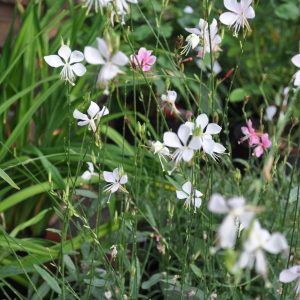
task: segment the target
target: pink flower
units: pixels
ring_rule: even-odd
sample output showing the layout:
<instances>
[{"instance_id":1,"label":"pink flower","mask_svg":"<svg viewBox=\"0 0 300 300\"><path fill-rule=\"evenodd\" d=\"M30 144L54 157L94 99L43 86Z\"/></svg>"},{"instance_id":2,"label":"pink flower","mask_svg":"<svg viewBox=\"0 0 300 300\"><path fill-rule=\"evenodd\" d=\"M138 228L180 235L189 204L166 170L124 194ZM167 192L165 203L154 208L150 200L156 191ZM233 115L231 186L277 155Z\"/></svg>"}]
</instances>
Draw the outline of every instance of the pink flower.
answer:
<instances>
[{"instance_id":1,"label":"pink flower","mask_svg":"<svg viewBox=\"0 0 300 300\"><path fill-rule=\"evenodd\" d=\"M150 71L151 67L156 61L156 57L153 55L151 50L147 50L147 49L143 47L141 48L140 48L137 55L131 55L130 57L133 68L136 69L140 67L145 72L146 72Z\"/></svg>"},{"instance_id":2,"label":"pink flower","mask_svg":"<svg viewBox=\"0 0 300 300\"><path fill-rule=\"evenodd\" d=\"M267 149L271 147L272 143L269 138L269 136L266 132L265 134L262 134L259 142L257 147L254 149L254 153L253 153L256 157L260 157L264 152Z\"/></svg>"},{"instance_id":3,"label":"pink flower","mask_svg":"<svg viewBox=\"0 0 300 300\"><path fill-rule=\"evenodd\" d=\"M247 122L247 127L241 127L241 129L242 133L246 136L241 139L241 142L245 142L244 141L249 139L249 143L250 147L252 145L259 144L260 140L259 141L259 137L255 131L255 130L252 126L252 122L253 121L249 120Z\"/></svg>"}]
</instances>

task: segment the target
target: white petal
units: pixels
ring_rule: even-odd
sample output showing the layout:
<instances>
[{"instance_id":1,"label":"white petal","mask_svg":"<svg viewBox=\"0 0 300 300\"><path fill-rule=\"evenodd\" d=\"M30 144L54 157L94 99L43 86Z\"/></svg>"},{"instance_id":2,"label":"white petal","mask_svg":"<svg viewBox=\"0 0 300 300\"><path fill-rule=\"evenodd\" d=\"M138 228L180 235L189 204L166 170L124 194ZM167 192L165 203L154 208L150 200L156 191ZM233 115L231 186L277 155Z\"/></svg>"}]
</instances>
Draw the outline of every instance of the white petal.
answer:
<instances>
[{"instance_id":1,"label":"white petal","mask_svg":"<svg viewBox=\"0 0 300 300\"><path fill-rule=\"evenodd\" d=\"M128 58L123 52L119 51L115 54L114 54L111 60L112 63L120 66L124 66L124 65L128 64L129 60Z\"/></svg>"},{"instance_id":2,"label":"white petal","mask_svg":"<svg viewBox=\"0 0 300 300\"><path fill-rule=\"evenodd\" d=\"M193 158L194 152L192 149L185 149L183 152L182 157L185 162L188 162Z\"/></svg>"},{"instance_id":3,"label":"white petal","mask_svg":"<svg viewBox=\"0 0 300 300\"><path fill-rule=\"evenodd\" d=\"M189 144L189 148L193 149L194 150L200 150L202 146L202 140L199 136L196 136L192 137L192 138Z\"/></svg>"},{"instance_id":4,"label":"white petal","mask_svg":"<svg viewBox=\"0 0 300 300\"><path fill-rule=\"evenodd\" d=\"M56 68L64 65L63 61L61 59L58 55L48 55L50 56L45 56L44 58L47 64L51 66L52 67Z\"/></svg>"},{"instance_id":5,"label":"white petal","mask_svg":"<svg viewBox=\"0 0 300 300\"><path fill-rule=\"evenodd\" d=\"M90 105L87 111L89 116L93 119L97 114L100 110L99 106L95 102L91 101Z\"/></svg>"},{"instance_id":6,"label":"white petal","mask_svg":"<svg viewBox=\"0 0 300 300\"><path fill-rule=\"evenodd\" d=\"M286 240L284 236L282 234L278 233L275 233L271 235L271 237L264 246L264 249L270 253L275 254L277 254L283 251L284 250L288 249L288 245Z\"/></svg>"},{"instance_id":7,"label":"white petal","mask_svg":"<svg viewBox=\"0 0 300 300\"><path fill-rule=\"evenodd\" d=\"M67 62L70 57L71 53L71 49L66 45L65 45L61 46L61 47L58 52L59 56L61 57Z\"/></svg>"},{"instance_id":8,"label":"white petal","mask_svg":"<svg viewBox=\"0 0 300 300\"><path fill-rule=\"evenodd\" d=\"M88 168L88 170L91 172L89 173L94 173L94 167L93 163L89 162L87 162Z\"/></svg>"},{"instance_id":9,"label":"white petal","mask_svg":"<svg viewBox=\"0 0 300 300\"><path fill-rule=\"evenodd\" d=\"M207 127L205 133L210 134L216 134L221 133L219 132L223 129L220 126L214 123L209 123Z\"/></svg>"},{"instance_id":10,"label":"white petal","mask_svg":"<svg viewBox=\"0 0 300 300\"><path fill-rule=\"evenodd\" d=\"M293 60L291 60L293 64L299 68L300 68L300 54L296 55L291 59Z\"/></svg>"},{"instance_id":11,"label":"white petal","mask_svg":"<svg viewBox=\"0 0 300 300\"><path fill-rule=\"evenodd\" d=\"M221 214L227 213L229 210L225 199L219 194L213 194L210 200L209 201L208 206L208 210L214 213Z\"/></svg>"},{"instance_id":12,"label":"white petal","mask_svg":"<svg viewBox=\"0 0 300 300\"><path fill-rule=\"evenodd\" d=\"M182 145L177 135L173 132L165 132L163 137L163 141L166 146L173 148L181 148L182 146Z\"/></svg>"},{"instance_id":13,"label":"white petal","mask_svg":"<svg viewBox=\"0 0 300 300\"><path fill-rule=\"evenodd\" d=\"M126 184L128 180L128 179L127 175L123 175L123 177L122 175L119 182L122 184Z\"/></svg>"},{"instance_id":14,"label":"white petal","mask_svg":"<svg viewBox=\"0 0 300 300\"><path fill-rule=\"evenodd\" d=\"M202 203L202 199L197 197L194 198L194 203L193 203L196 208L199 208L200 207Z\"/></svg>"},{"instance_id":15,"label":"white petal","mask_svg":"<svg viewBox=\"0 0 300 300\"><path fill-rule=\"evenodd\" d=\"M99 119L104 116L109 114L109 111L107 107L106 106L102 106L104 107L102 108L98 115L98 119Z\"/></svg>"},{"instance_id":16,"label":"white petal","mask_svg":"<svg viewBox=\"0 0 300 300\"><path fill-rule=\"evenodd\" d=\"M201 128L203 131L207 125L209 121L209 120L206 114L202 113L204 114L200 114L196 119L196 122L197 126Z\"/></svg>"},{"instance_id":17,"label":"white petal","mask_svg":"<svg viewBox=\"0 0 300 300\"><path fill-rule=\"evenodd\" d=\"M76 63L80 62L84 60L84 56L82 52L80 51L75 50L75 52L74 50L71 54L70 60L70 64Z\"/></svg>"},{"instance_id":18,"label":"white petal","mask_svg":"<svg viewBox=\"0 0 300 300\"><path fill-rule=\"evenodd\" d=\"M250 225L255 215L255 213L251 211L247 211L243 213L239 216L239 219L241 223L244 228L248 228Z\"/></svg>"},{"instance_id":19,"label":"white petal","mask_svg":"<svg viewBox=\"0 0 300 300\"><path fill-rule=\"evenodd\" d=\"M195 197L199 198L200 197L204 195L198 190L196 190L194 191Z\"/></svg>"},{"instance_id":20,"label":"white petal","mask_svg":"<svg viewBox=\"0 0 300 300\"><path fill-rule=\"evenodd\" d=\"M236 0L224 0L224 5L228 10L238 13L240 12L240 9L238 4Z\"/></svg>"},{"instance_id":21,"label":"white petal","mask_svg":"<svg viewBox=\"0 0 300 300\"><path fill-rule=\"evenodd\" d=\"M113 175L115 179L115 181L119 181L120 177L119 170L120 169L116 168L113 170Z\"/></svg>"},{"instance_id":22,"label":"white petal","mask_svg":"<svg viewBox=\"0 0 300 300\"><path fill-rule=\"evenodd\" d=\"M188 198L188 195L182 191L180 191L176 190L176 194L177 198L181 200L184 199Z\"/></svg>"},{"instance_id":23,"label":"white petal","mask_svg":"<svg viewBox=\"0 0 300 300\"><path fill-rule=\"evenodd\" d=\"M259 274L266 275L267 273L267 264L264 252L261 250L257 250L255 258L256 258L255 267L256 272Z\"/></svg>"},{"instance_id":24,"label":"white petal","mask_svg":"<svg viewBox=\"0 0 300 300\"><path fill-rule=\"evenodd\" d=\"M75 109L73 113L73 117L76 119L82 120L89 121L89 119L87 115L80 112L79 110Z\"/></svg>"},{"instance_id":25,"label":"white petal","mask_svg":"<svg viewBox=\"0 0 300 300\"><path fill-rule=\"evenodd\" d=\"M116 183L112 185L111 190L110 188L111 193L114 193L115 192L119 189L120 185L119 183Z\"/></svg>"},{"instance_id":26,"label":"white petal","mask_svg":"<svg viewBox=\"0 0 300 300\"><path fill-rule=\"evenodd\" d=\"M193 130L194 130L195 126L195 124L193 122L187 121L188 122L183 123L190 128L191 134Z\"/></svg>"},{"instance_id":27,"label":"white petal","mask_svg":"<svg viewBox=\"0 0 300 300\"><path fill-rule=\"evenodd\" d=\"M218 231L218 237L219 239L220 247L224 249L229 248L233 248L235 245L237 234L237 226L235 225L235 221L233 216L229 215L224 219Z\"/></svg>"},{"instance_id":28,"label":"white petal","mask_svg":"<svg viewBox=\"0 0 300 300\"><path fill-rule=\"evenodd\" d=\"M288 283L293 281L300 277L300 266L293 266L292 268L286 269L281 272L279 276L279 280L284 283Z\"/></svg>"},{"instance_id":29,"label":"white petal","mask_svg":"<svg viewBox=\"0 0 300 300\"><path fill-rule=\"evenodd\" d=\"M201 36L201 33L199 29L197 28L185 28L186 31L190 33L195 34L199 36Z\"/></svg>"},{"instance_id":30,"label":"white petal","mask_svg":"<svg viewBox=\"0 0 300 300\"><path fill-rule=\"evenodd\" d=\"M250 7L246 10L245 15L245 17L249 19L251 19L255 18L255 12L253 8L254 7Z\"/></svg>"},{"instance_id":31,"label":"white petal","mask_svg":"<svg viewBox=\"0 0 300 300\"><path fill-rule=\"evenodd\" d=\"M100 53L99 50L93 47L88 46L84 48L84 52L85 60L90 64L94 65L98 65L105 64L105 62Z\"/></svg>"},{"instance_id":32,"label":"white petal","mask_svg":"<svg viewBox=\"0 0 300 300\"><path fill-rule=\"evenodd\" d=\"M114 183L115 181L115 177L114 177L112 172L104 171L103 174L104 180L109 183Z\"/></svg>"},{"instance_id":33,"label":"white petal","mask_svg":"<svg viewBox=\"0 0 300 300\"><path fill-rule=\"evenodd\" d=\"M105 83L109 81L118 75L119 72L120 74L120 69L115 65L111 63L106 63L102 68L98 76L98 80L96 80L100 83Z\"/></svg>"},{"instance_id":34,"label":"white petal","mask_svg":"<svg viewBox=\"0 0 300 300\"><path fill-rule=\"evenodd\" d=\"M82 179L86 181L90 180L91 178L91 173L89 171L85 171L81 176Z\"/></svg>"},{"instance_id":35,"label":"white petal","mask_svg":"<svg viewBox=\"0 0 300 300\"><path fill-rule=\"evenodd\" d=\"M226 150L226 149L222 144L218 143L214 143L213 152L216 153L223 154Z\"/></svg>"},{"instance_id":36,"label":"white petal","mask_svg":"<svg viewBox=\"0 0 300 300\"><path fill-rule=\"evenodd\" d=\"M84 75L86 71L86 69L84 65L80 63L77 63L73 65L72 64L71 68L74 72L76 75L80 77Z\"/></svg>"},{"instance_id":37,"label":"white petal","mask_svg":"<svg viewBox=\"0 0 300 300\"><path fill-rule=\"evenodd\" d=\"M212 155L214 151L215 145L216 144L213 140L207 139L203 139L202 148L203 146L203 151L210 155Z\"/></svg>"},{"instance_id":38,"label":"white petal","mask_svg":"<svg viewBox=\"0 0 300 300\"><path fill-rule=\"evenodd\" d=\"M246 202L245 198L241 197L233 197L229 199L227 203L228 203L228 206L232 209L240 208L244 206L245 206Z\"/></svg>"},{"instance_id":39,"label":"white petal","mask_svg":"<svg viewBox=\"0 0 300 300\"><path fill-rule=\"evenodd\" d=\"M182 141L183 145L186 145L191 132L191 130L188 126L183 124L183 125L180 126L178 130L178 136L181 141Z\"/></svg>"},{"instance_id":40,"label":"white petal","mask_svg":"<svg viewBox=\"0 0 300 300\"><path fill-rule=\"evenodd\" d=\"M229 12L225 12L220 15L220 21L224 24L230 26L231 26L238 20L239 16L237 14Z\"/></svg>"},{"instance_id":41,"label":"white petal","mask_svg":"<svg viewBox=\"0 0 300 300\"><path fill-rule=\"evenodd\" d=\"M294 85L297 86L299 86L300 84L300 71L297 71L295 75L294 74L295 78Z\"/></svg>"},{"instance_id":42,"label":"white petal","mask_svg":"<svg viewBox=\"0 0 300 300\"><path fill-rule=\"evenodd\" d=\"M243 251L238 261L238 267L242 269L244 269L246 267L251 265L252 264L251 259L252 261L251 257L252 258L250 253L246 251Z\"/></svg>"},{"instance_id":43,"label":"white petal","mask_svg":"<svg viewBox=\"0 0 300 300\"><path fill-rule=\"evenodd\" d=\"M90 122L90 120L86 120L84 121L80 121L77 123L79 127L80 126L84 126L89 124Z\"/></svg>"},{"instance_id":44,"label":"white petal","mask_svg":"<svg viewBox=\"0 0 300 300\"><path fill-rule=\"evenodd\" d=\"M192 185L190 181L189 181L185 183L184 183L182 187L182 189L186 194L191 195L192 187Z\"/></svg>"},{"instance_id":45,"label":"white petal","mask_svg":"<svg viewBox=\"0 0 300 300\"><path fill-rule=\"evenodd\" d=\"M107 61L109 60L109 51L108 46L105 40L101 38L96 38L97 42L98 48L102 57Z\"/></svg>"}]
</instances>

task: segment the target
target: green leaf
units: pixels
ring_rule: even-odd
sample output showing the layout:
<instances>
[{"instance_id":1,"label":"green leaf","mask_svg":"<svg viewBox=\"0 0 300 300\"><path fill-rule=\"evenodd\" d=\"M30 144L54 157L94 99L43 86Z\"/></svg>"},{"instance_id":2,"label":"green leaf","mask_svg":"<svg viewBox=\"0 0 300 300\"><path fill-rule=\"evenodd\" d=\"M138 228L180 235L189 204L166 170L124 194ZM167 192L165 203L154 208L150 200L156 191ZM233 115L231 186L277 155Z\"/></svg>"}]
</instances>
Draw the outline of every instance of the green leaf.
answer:
<instances>
[{"instance_id":1,"label":"green leaf","mask_svg":"<svg viewBox=\"0 0 300 300\"><path fill-rule=\"evenodd\" d=\"M61 293L61 287L60 289L59 285L54 277L50 275L47 271L37 265L33 264L34 268L44 280L51 288L53 290L60 295Z\"/></svg>"},{"instance_id":2,"label":"green leaf","mask_svg":"<svg viewBox=\"0 0 300 300\"><path fill-rule=\"evenodd\" d=\"M199 268L195 265L194 264L190 264L190 266L193 272L197 277L202 278L203 276L202 277L202 273L200 269L201 268Z\"/></svg>"},{"instance_id":3,"label":"green leaf","mask_svg":"<svg viewBox=\"0 0 300 300\"><path fill-rule=\"evenodd\" d=\"M249 95L249 92L246 90L242 88L238 88L234 90L231 93L229 98L231 102L238 102L243 101L244 97Z\"/></svg>"},{"instance_id":4,"label":"green leaf","mask_svg":"<svg viewBox=\"0 0 300 300\"><path fill-rule=\"evenodd\" d=\"M300 16L300 11L296 4L291 2L292 3L286 3L279 6L275 9L275 14L280 18L286 20L297 20Z\"/></svg>"},{"instance_id":5,"label":"green leaf","mask_svg":"<svg viewBox=\"0 0 300 300\"><path fill-rule=\"evenodd\" d=\"M0 168L0 177L5 181L11 186L16 189L20 190L20 189L15 183L7 174L5 171Z\"/></svg>"},{"instance_id":6,"label":"green leaf","mask_svg":"<svg viewBox=\"0 0 300 300\"><path fill-rule=\"evenodd\" d=\"M149 278L149 280L143 282L142 285L142 289L147 289L151 288L151 287L159 282L163 278L163 274L161 273L157 273L159 274L155 274Z\"/></svg>"}]
</instances>

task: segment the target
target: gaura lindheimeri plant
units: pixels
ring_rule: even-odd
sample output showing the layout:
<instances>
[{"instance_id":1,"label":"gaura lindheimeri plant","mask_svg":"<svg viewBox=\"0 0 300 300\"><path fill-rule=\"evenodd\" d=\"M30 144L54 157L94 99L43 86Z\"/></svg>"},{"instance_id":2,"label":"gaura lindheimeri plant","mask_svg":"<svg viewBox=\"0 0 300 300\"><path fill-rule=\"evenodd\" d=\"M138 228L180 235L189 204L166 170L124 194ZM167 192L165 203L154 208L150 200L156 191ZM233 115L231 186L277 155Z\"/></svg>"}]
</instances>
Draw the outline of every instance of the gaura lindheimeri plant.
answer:
<instances>
[{"instance_id":1,"label":"gaura lindheimeri plant","mask_svg":"<svg viewBox=\"0 0 300 300\"><path fill-rule=\"evenodd\" d=\"M300 86L300 70L298 70L294 75L294 84L296 87ZM298 54L293 57L291 61L292 61L292 62L296 67L300 68L300 54Z\"/></svg>"},{"instance_id":2,"label":"gaura lindheimeri plant","mask_svg":"<svg viewBox=\"0 0 300 300\"><path fill-rule=\"evenodd\" d=\"M134 54L130 56L131 63L134 69L136 69L141 68L143 72L148 72L150 71L152 66L156 61L156 57L153 55L151 50L147 50L147 49L143 47L141 48L140 48L137 55Z\"/></svg>"},{"instance_id":3,"label":"gaura lindheimeri plant","mask_svg":"<svg viewBox=\"0 0 300 300\"><path fill-rule=\"evenodd\" d=\"M95 102L91 101L91 103L88 109L86 114L81 113L79 110L75 109L73 113L73 117L78 120L78 126L84 126L88 125L90 130L91 128L93 132L97 132L97 124L102 117L109 114L109 110L104 106L100 111L100 107Z\"/></svg>"},{"instance_id":4,"label":"gaura lindheimeri plant","mask_svg":"<svg viewBox=\"0 0 300 300\"><path fill-rule=\"evenodd\" d=\"M187 208L191 208L189 207L192 206L194 207L194 211L196 212L196 209L200 207L202 203L201 197L204 195L199 191L195 189L193 189L192 184L189 180L188 182L184 183L182 187L182 190L176 190L176 195L178 199L182 200L186 199L185 200L184 206Z\"/></svg>"},{"instance_id":5,"label":"gaura lindheimeri plant","mask_svg":"<svg viewBox=\"0 0 300 300\"><path fill-rule=\"evenodd\" d=\"M242 26L243 30L245 26L249 32L251 30L248 20L248 19L252 19L255 18L255 12L252 6L251 7L252 1L253 0L242 0L239 2L236 0L224 0L224 6L231 12L226 12L221 14L220 19L220 21L224 24L234 28L235 34L236 36Z\"/></svg>"},{"instance_id":6,"label":"gaura lindheimeri plant","mask_svg":"<svg viewBox=\"0 0 300 300\"><path fill-rule=\"evenodd\" d=\"M112 54L108 44L105 40L101 38L97 38L97 48L92 47L88 46L84 48L84 55L86 60L89 64L96 65L102 65L101 69L98 76L97 83L107 88L108 82L118 75L118 74L122 73L120 66L125 66L129 61L127 57L123 52L119 51L113 54Z\"/></svg>"},{"instance_id":7,"label":"gaura lindheimeri plant","mask_svg":"<svg viewBox=\"0 0 300 300\"><path fill-rule=\"evenodd\" d=\"M118 191L119 190L123 192L128 193L126 189L122 186L127 183L128 179L127 175L120 169L119 168L115 168L113 171L113 172L104 171L103 174L104 179L108 184L107 186L106 184L104 191L107 192L114 193Z\"/></svg>"},{"instance_id":8,"label":"gaura lindheimeri plant","mask_svg":"<svg viewBox=\"0 0 300 300\"><path fill-rule=\"evenodd\" d=\"M224 197L219 194L214 194L209 201L208 206L208 210L216 214L227 214L219 228L217 233L219 246L222 248L232 248L235 246L238 232L240 228L241 229L248 228L255 215L254 209L251 207L246 205L246 200L242 197L235 197L225 200Z\"/></svg>"},{"instance_id":9,"label":"gaura lindheimeri plant","mask_svg":"<svg viewBox=\"0 0 300 300\"><path fill-rule=\"evenodd\" d=\"M300 297L300 265L297 265L284 270L280 273L279 277L279 281L283 282L284 283L289 283L293 281L296 281L295 286L295 290L296 298L294 299L299 299Z\"/></svg>"},{"instance_id":10,"label":"gaura lindheimeri plant","mask_svg":"<svg viewBox=\"0 0 300 300\"><path fill-rule=\"evenodd\" d=\"M188 141L192 132L191 128L189 126L182 124L179 128L177 134L173 132L165 132L163 138L164 144L168 147L174 148L176 149L174 153L173 154L173 159L177 165L179 163L183 160L186 162L188 162L192 159L194 154L194 150L190 147Z\"/></svg>"},{"instance_id":11,"label":"gaura lindheimeri plant","mask_svg":"<svg viewBox=\"0 0 300 300\"><path fill-rule=\"evenodd\" d=\"M220 45L222 40L220 35L218 35L218 27L216 19L213 19L211 25L208 25L208 22L203 19L199 20L198 28L185 28L185 30L192 34L194 34L198 36L199 37L199 41L197 45L200 43L200 48L198 54L200 57L204 57L205 53L216 52L220 51ZM188 44L184 47L182 53L188 53L190 49L190 48L195 49L193 43L196 43L197 39L195 37L188 40L187 39Z\"/></svg>"},{"instance_id":12,"label":"gaura lindheimeri plant","mask_svg":"<svg viewBox=\"0 0 300 300\"><path fill-rule=\"evenodd\" d=\"M99 10L102 11L102 9L108 5L112 0L82 0L83 4L82 6L86 8L87 8L87 14L89 13L93 6L95 6L94 7L96 14Z\"/></svg>"},{"instance_id":13,"label":"gaura lindheimeri plant","mask_svg":"<svg viewBox=\"0 0 300 300\"><path fill-rule=\"evenodd\" d=\"M92 176L99 176L99 174L94 171L94 167L93 163L89 162L87 162L88 168L88 170L84 172L81 176L82 179L86 181L89 181L90 180Z\"/></svg>"},{"instance_id":14,"label":"gaura lindheimeri plant","mask_svg":"<svg viewBox=\"0 0 300 300\"><path fill-rule=\"evenodd\" d=\"M76 75L80 77L84 75L86 71L86 69L84 65L80 63L84 60L84 56L82 52L76 50L72 52L70 48L66 45L62 45L58 52L58 55L53 55L45 56L44 58L47 64L54 68L63 67L59 77L72 85L75 85L75 81Z\"/></svg>"},{"instance_id":15,"label":"gaura lindheimeri plant","mask_svg":"<svg viewBox=\"0 0 300 300\"><path fill-rule=\"evenodd\" d=\"M207 115L203 113L198 116L194 122L186 122L185 125L190 127L192 134L192 138L190 142L190 147L194 150L199 150L203 149L203 151L214 158L216 158L218 154L221 154L225 152L225 147L219 143L217 143L213 140L212 136L220 133L222 129L220 126L214 123L208 123L209 121Z\"/></svg>"},{"instance_id":16,"label":"gaura lindheimeri plant","mask_svg":"<svg viewBox=\"0 0 300 300\"><path fill-rule=\"evenodd\" d=\"M162 94L161 99L162 103L161 104L163 109L167 108L171 109L171 112L178 114L180 113L175 104L176 98L177 100L177 95L176 91L167 91L166 94Z\"/></svg>"},{"instance_id":17,"label":"gaura lindheimeri plant","mask_svg":"<svg viewBox=\"0 0 300 300\"><path fill-rule=\"evenodd\" d=\"M266 279L268 271L267 262L265 254L265 251L274 254L278 254L284 251L287 251L289 247L285 238L281 233L276 233L270 234L266 229L262 228L258 220L255 220L251 226L249 235L248 239L244 242L243 246L243 250L234 268L236 270L238 270L246 268L251 269L255 266L255 271Z\"/></svg>"},{"instance_id":18,"label":"gaura lindheimeri plant","mask_svg":"<svg viewBox=\"0 0 300 300\"><path fill-rule=\"evenodd\" d=\"M164 170L163 159L166 163L167 161L166 157L168 157L170 156L170 152L168 148L162 143L159 141L153 142L155 141L151 141L151 151L158 156L159 159L163 170Z\"/></svg>"}]
</instances>

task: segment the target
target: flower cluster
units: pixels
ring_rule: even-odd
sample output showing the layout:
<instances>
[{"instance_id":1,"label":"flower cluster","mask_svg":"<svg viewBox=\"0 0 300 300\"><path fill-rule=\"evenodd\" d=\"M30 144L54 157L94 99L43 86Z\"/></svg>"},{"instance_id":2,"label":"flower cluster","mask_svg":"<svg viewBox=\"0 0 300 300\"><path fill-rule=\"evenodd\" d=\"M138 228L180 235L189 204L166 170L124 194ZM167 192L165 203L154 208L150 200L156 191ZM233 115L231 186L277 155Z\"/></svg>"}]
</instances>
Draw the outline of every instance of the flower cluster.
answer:
<instances>
[{"instance_id":1,"label":"flower cluster","mask_svg":"<svg viewBox=\"0 0 300 300\"><path fill-rule=\"evenodd\" d=\"M260 157L266 150L272 146L272 142L270 141L269 136L267 133L262 133L258 132L253 128L252 121L248 119L247 123L247 127L241 127L241 130L244 135L245 136L241 139L241 143L247 140L249 141L249 145L250 147L254 147L253 155L257 156L255 157Z\"/></svg>"},{"instance_id":2,"label":"flower cluster","mask_svg":"<svg viewBox=\"0 0 300 300\"><path fill-rule=\"evenodd\" d=\"M268 273L267 262L265 252L276 254L287 251L289 248L285 238L281 233L277 233L270 234L267 229L262 228L260 222L255 217L255 212L257 209L246 205L246 200L242 197L235 197L226 201L220 194L214 194L209 201L208 208L211 212L218 214L227 214L218 230L218 241L220 248L228 249L233 249L236 245L237 236L239 232L244 231L245 240L241 239L243 241L242 245L242 249L239 254L238 258L232 267L231 272L236 273L245 268L252 269L255 265L255 271L266 279Z\"/></svg>"},{"instance_id":3,"label":"flower cluster","mask_svg":"<svg viewBox=\"0 0 300 300\"><path fill-rule=\"evenodd\" d=\"M125 24L125 16L130 12L130 8L129 5L132 4L138 4L138 0L83 0L83 7L87 8L87 15L94 6L96 13L100 10L102 12L105 7L108 11L111 11L111 21L113 25L113 20L115 16L120 17L121 19L122 24Z\"/></svg>"}]
</instances>

